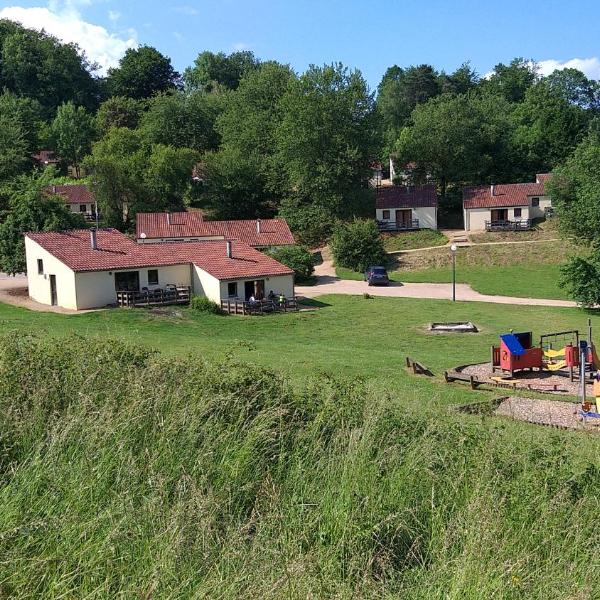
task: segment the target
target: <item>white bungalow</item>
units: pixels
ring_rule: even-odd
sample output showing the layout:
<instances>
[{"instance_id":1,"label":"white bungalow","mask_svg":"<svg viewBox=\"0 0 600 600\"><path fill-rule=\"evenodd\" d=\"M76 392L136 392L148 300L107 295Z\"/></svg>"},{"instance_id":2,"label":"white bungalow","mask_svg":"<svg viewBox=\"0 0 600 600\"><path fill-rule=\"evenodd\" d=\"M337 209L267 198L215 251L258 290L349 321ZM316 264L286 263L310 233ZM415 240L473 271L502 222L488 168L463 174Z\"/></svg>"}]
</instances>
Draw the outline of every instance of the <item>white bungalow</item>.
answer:
<instances>
[{"instance_id":1,"label":"white bungalow","mask_svg":"<svg viewBox=\"0 0 600 600\"><path fill-rule=\"evenodd\" d=\"M437 217L438 205L435 184L418 186L392 186L378 188L376 194L376 218L381 229L394 231L416 229L437 229Z\"/></svg>"},{"instance_id":2,"label":"white bungalow","mask_svg":"<svg viewBox=\"0 0 600 600\"><path fill-rule=\"evenodd\" d=\"M469 187L463 189L463 202L464 226L466 231L513 229L527 229L531 227L531 220L545 217L552 210L552 201L545 188L546 182L551 178L551 174L537 174L535 183L504 184Z\"/></svg>"},{"instance_id":3,"label":"white bungalow","mask_svg":"<svg viewBox=\"0 0 600 600\"><path fill-rule=\"evenodd\" d=\"M202 295L217 303L229 299L247 300L252 296L260 298L268 295L270 291L290 298L294 296L294 276L292 270L239 240L219 240L163 244L138 244L114 229L27 233L25 240L29 297L40 303L78 310L116 305L118 292L187 288L193 294Z\"/></svg>"}]
</instances>

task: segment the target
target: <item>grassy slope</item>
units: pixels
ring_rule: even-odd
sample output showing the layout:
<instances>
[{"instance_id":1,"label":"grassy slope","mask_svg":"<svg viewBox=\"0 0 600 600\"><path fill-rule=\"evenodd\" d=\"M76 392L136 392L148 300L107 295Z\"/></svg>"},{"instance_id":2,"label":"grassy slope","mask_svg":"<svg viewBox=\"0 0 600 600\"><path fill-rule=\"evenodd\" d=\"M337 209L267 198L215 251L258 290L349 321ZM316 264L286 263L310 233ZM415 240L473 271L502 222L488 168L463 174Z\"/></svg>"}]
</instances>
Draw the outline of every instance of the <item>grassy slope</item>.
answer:
<instances>
[{"instance_id":1,"label":"grassy slope","mask_svg":"<svg viewBox=\"0 0 600 600\"><path fill-rule=\"evenodd\" d=\"M448 242L448 238L442 233L436 230L426 229L421 229L423 230L385 234L382 235L386 251L391 252L410 249L414 249L437 246L443 246Z\"/></svg>"},{"instance_id":2,"label":"grassy slope","mask_svg":"<svg viewBox=\"0 0 600 600\"><path fill-rule=\"evenodd\" d=\"M459 249L457 255L457 282L470 284L476 291L486 294L559 299L567 299L565 291L558 286L560 266L568 255L574 251L568 243L542 242L534 244L528 244L476 246ZM397 257L394 265L390 270L391 280L407 282L428 282L435 283L452 282L451 263L451 251L445 247L426 251L403 254ZM337 272L341 278L361 280L363 275L338 267Z\"/></svg>"},{"instance_id":3,"label":"grassy slope","mask_svg":"<svg viewBox=\"0 0 600 600\"><path fill-rule=\"evenodd\" d=\"M441 382L440 370L460 363L485 359L500 330L533 328L536 333L585 326L586 313L574 310L377 298L327 297L318 312L260 318L219 317L180 311L181 319L123 310L73 316L37 313L0 305L1 331L18 330L20 341L0 345L0 553L0 596L125 597L395 598L593 598L600 590L597 560L600 438L450 412L446 407L491 396ZM429 335L423 326L432 319L470 319L483 329L479 335ZM205 365L197 355L182 359L190 350L212 358L230 358L272 366L293 376L293 387L273 374L229 365ZM159 346L176 359L149 358L139 351L94 341L109 335L134 343L136 348ZM433 379L408 375L402 365L406 354L427 363L438 375ZM41 341L25 340L22 333L41 331ZM92 335L92 340L67 337L70 331ZM342 375L360 376L349 383L335 380Z\"/></svg>"}]
</instances>

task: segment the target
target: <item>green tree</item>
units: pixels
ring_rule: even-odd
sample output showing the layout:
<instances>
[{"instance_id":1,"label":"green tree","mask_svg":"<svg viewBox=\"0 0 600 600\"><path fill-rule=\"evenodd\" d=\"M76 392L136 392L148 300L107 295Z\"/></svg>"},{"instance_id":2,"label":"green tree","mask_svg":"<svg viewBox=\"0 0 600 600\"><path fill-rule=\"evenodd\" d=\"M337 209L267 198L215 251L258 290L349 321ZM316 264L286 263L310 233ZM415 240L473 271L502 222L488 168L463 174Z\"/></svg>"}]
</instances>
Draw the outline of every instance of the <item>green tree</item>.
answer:
<instances>
[{"instance_id":1,"label":"green tree","mask_svg":"<svg viewBox=\"0 0 600 600\"><path fill-rule=\"evenodd\" d=\"M350 209L349 198L356 197L356 191L364 186L370 174L370 164L379 149L373 97L359 71L348 72L341 64L322 67L312 67L298 79L291 80L281 101L282 118L276 132L277 146L277 159L295 195L307 202L320 204L329 210L332 215L346 216Z\"/></svg>"},{"instance_id":2,"label":"green tree","mask_svg":"<svg viewBox=\"0 0 600 600\"><path fill-rule=\"evenodd\" d=\"M122 96L113 96L102 103L97 112L96 117L97 127L102 133L106 133L111 127L127 127L134 130L137 127L146 105L146 101Z\"/></svg>"},{"instance_id":3,"label":"green tree","mask_svg":"<svg viewBox=\"0 0 600 600\"><path fill-rule=\"evenodd\" d=\"M216 120L223 108L224 100L223 95L194 92L186 94L180 92L158 94L149 101L148 109L143 115L140 122L140 127L144 135L150 143L154 143L191 148L199 151L216 150L219 144L219 136L215 128Z\"/></svg>"},{"instance_id":4,"label":"green tree","mask_svg":"<svg viewBox=\"0 0 600 600\"><path fill-rule=\"evenodd\" d=\"M365 271L369 266L386 264L387 257L377 225L374 220L356 220L348 223L341 223L335 228L331 242L332 251L336 265L358 271Z\"/></svg>"},{"instance_id":5,"label":"green tree","mask_svg":"<svg viewBox=\"0 0 600 600\"><path fill-rule=\"evenodd\" d=\"M19 121L13 119L10 115L0 111L0 181L9 179L24 172L31 164L31 160L28 146L24 130Z\"/></svg>"},{"instance_id":6,"label":"green tree","mask_svg":"<svg viewBox=\"0 0 600 600\"><path fill-rule=\"evenodd\" d=\"M550 170L564 161L582 139L588 127L590 115L581 107L570 103L555 89L545 81L540 81L528 89L522 102L515 109L515 122L514 147L528 173Z\"/></svg>"},{"instance_id":7,"label":"green tree","mask_svg":"<svg viewBox=\"0 0 600 600\"><path fill-rule=\"evenodd\" d=\"M84 221L80 215L72 212L62 197L50 196L44 191L47 181L45 177L38 179L22 176L13 187L9 203L9 211L5 218L0 225L0 270L10 274L20 273L26 270L24 239L24 233L39 231L54 231L84 227Z\"/></svg>"},{"instance_id":8,"label":"green tree","mask_svg":"<svg viewBox=\"0 0 600 600\"><path fill-rule=\"evenodd\" d=\"M37 100L44 110L47 117L51 117L58 106L65 102L72 101L91 110L97 106L99 91L98 81L93 76L94 67L90 65L77 46L73 44L64 44L48 34L27 29L20 26L2 21L3 26L0 38L0 78L3 88L21 96Z\"/></svg>"},{"instance_id":9,"label":"green tree","mask_svg":"<svg viewBox=\"0 0 600 600\"><path fill-rule=\"evenodd\" d=\"M141 131L125 128L112 128L101 140L94 144L92 152L86 159L85 166L90 173L100 210L108 224L122 229L130 226L137 212L144 211L181 210L192 184L191 174L193 165L198 159L197 153L190 149L170 147L158 144L148 144Z\"/></svg>"},{"instance_id":10,"label":"green tree","mask_svg":"<svg viewBox=\"0 0 600 600\"><path fill-rule=\"evenodd\" d=\"M286 220L297 241L310 247L316 247L322 245L331 235L337 220L332 216L331 212L322 206L302 202L296 197L286 197L281 203L278 214Z\"/></svg>"},{"instance_id":11,"label":"green tree","mask_svg":"<svg viewBox=\"0 0 600 600\"><path fill-rule=\"evenodd\" d=\"M570 68L568 69L556 70L544 79L551 89L557 91L564 100L581 108L598 110L600 107L600 82L588 79L585 74L576 69Z\"/></svg>"},{"instance_id":12,"label":"green tree","mask_svg":"<svg viewBox=\"0 0 600 600\"><path fill-rule=\"evenodd\" d=\"M274 259L294 270L295 278L296 283L305 283L310 281L314 270L314 259L312 253L304 246L287 246L270 249L269 253Z\"/></svg>"},{"instance_id":13,"label":"green tree","mask_svg":"<svg viewBox=\"0 0 600 600\"><path fill-rule=\"evenodd\" d=\"M411 116L412 124L402 130L396 144L396 150L399 162L404 163L414 161L426 172L431 174L439 183L444 198L448 184L478 183L487 178L499 179L506 168L502 159L507 156L511 129L510 109L508 103L500 97L472 93L458 96L445 94L415 108Z\"/></svg>"},{"instance_id":14,"label":"green tree","mask_svg":"<svg viewBox=\"0 0 600 600\"><path fill-rule=\"evenodd\" d=\"M71 101L58 107L56 116L51 125L51 133L54 148L60 159L75 168L76 177L80 177L80 168L83 158L90 153L92 142L96 133L94 119L83 107L76 107Z\"/></svg>"},{"instance_id":15,"label":"green tree","mask_svg":"<svg viewBox=\"0 0 600 600\"><path fill-rule=\"evenodd\" d=\"M528 89L536 82L538 69L537 65L534 61L521 58L515 58L507 65L500 63L496 65L491 76L482 82L483 87L495 94L502 96L510 102L519 102L523 100Z\"/></svg>"},{"instance_id":16,"label":"green tree","mask_svg":"<svg viewBox=\"0 0 600 600\"><path fill-rule=\"evenodd\" d=\"M446 93L463 94L473 90L477 87L480 82L478 74L471 66L469 62L465 62L455 71L449 75L442 72L439 77L439 85L441 93Z\"/></svg>"},{"instance_id":17,"label":"green tree","mask_svg":"<svg viewBox=\"0 0 600 600\"><path fill-rule=\"evenodd\" d=\"M259 62L251 51L238 51L227 55L221 52L215 53L208 51L204 51L197 56L192 67L188 67L184 73L184 80L186 89L210 92L220 87L232 90L236 89L243 76L258 66Z\"/></svg>"},{"instance_id":18,"label":"green tree","mask_svg":"<svg viewBox=\"0 0 600 600\"><path fill-rule=\"evenodd\" d=\"M123 96L138 99L148 98L156 94L177 88L179 83L179 74L173 69L170 58L166 57L153 47L147 46L142 46L135 49L128 49L119 64L118 68L109 69L106 85L111 96Z\"/></svg>"}]
</instances>

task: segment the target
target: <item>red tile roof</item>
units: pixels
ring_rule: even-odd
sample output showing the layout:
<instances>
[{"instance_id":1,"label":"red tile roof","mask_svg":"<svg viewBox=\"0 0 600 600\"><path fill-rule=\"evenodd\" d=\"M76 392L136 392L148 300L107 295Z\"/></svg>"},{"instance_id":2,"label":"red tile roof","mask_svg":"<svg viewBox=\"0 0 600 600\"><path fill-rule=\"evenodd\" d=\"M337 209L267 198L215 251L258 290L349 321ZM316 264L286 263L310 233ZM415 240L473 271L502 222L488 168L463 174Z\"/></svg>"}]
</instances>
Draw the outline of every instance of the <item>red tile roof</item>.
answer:
<instances>
[{"instance_id":1,"label":"red tile roof","mask_svg":"<svg viewBox=\"0 0 600 600\"><path fill-rule=\"evenodd\" d=\"M376 208L381 209L406 208L433 207L438 207L437 194L435 185L429 184L430 185L412 186L398 186L382 187L377 189L376 202Z\"/></svg>"},{"instance_id":2,"label":"red tile roof","mask_svg":"<svg viewBox=\"0 0 600 600\"><path fill-rule=\"evenodd\" d=\"M463 189L463 206L465 209L480 208L493 208L517 206L528 206L530 196L543 196L545 193L545 187L544 182L551 178L551 174L543 174L537 176L539 183L498 184L493 186L493 195L491 185L468 187Z\"/></svg>"},{"instance_id":3,"label":"red tile roof","mask_svg":"<svg viewBox=\"0 0 600 600\"><path fill-rule=\"evenodd\" d=\"M45 189L46 193L59 195L65 198L66 202L72 204L89 204L95 202L95 198L92 192L88 186L83 184L68 184L66 185L55 185L49 186Z\"/></svg>"},{"instance_id":4,"label":"red tile roof","mask_svg":"<svg viewBox=\"0 0 600 600\"><path fill-rule=\"evenodd\" d=\"M551 179L552 177L552 173L544 173L540 174L536 174L536 182L539 183L545 183Z\"/></svg>"},{"instance_id":5,"label":"red tile roof","mask_svg":"<svg viewBox=\"0 0 600 600\"><path fill-rule=\"evenodd\" d=\"M34 241L75 272L104 271L185 264L193 264L221 280L293 274L292 270L266 255L237 240L232 241L232 258L227 258L226 240L156 244L138 244L115 229L100 229L97 233L97 249L92 249L90 240L91 229L56 232L27 233L27 237Z\"/></svg>"},{"instance_id":6,"label":"red tile roof","mask_svg":"<svg viewBox=\"0 0 600 600\"><path fill-rule=\"evenodd\" d=\"M201 212L179 212L177 213L160 213L137 213L136 218L136 236L139 240L142 233L146 233L146 239L196 237L208 237L228 239L238 239L254 247L293 245L295 241L286 221L281 219L214 221L205 221ZM258 230L258 223L260 223L260 234Z\"/></svg>"}]
</instances>

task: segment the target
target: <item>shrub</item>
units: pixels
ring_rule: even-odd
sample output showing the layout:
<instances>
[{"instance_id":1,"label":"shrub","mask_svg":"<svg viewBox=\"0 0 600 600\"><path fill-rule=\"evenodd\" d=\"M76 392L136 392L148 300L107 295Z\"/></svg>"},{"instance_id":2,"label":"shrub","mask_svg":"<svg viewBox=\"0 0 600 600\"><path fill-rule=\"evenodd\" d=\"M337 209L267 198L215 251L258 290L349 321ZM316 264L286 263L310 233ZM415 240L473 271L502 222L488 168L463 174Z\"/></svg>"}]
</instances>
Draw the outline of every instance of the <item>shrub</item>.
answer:
<instances>
[{"instance_id":1,"label":"shrub","mask_svg":"<svg viewBox=\"0 0 600 600\"><path fill-rule=\"evenodd\" d=\"M192 297L190 305L192 309L201 312L220 315L222 312L220 306L206 297L202 296L196 295Z\"/></svg>"},{"instance_id":2,"label":"shrub","mask_svg":"<svg viewBox=\"0 0 600 600\"><path fill-rule=\"evenodd\" d=\"M331 246L336 265L340 267L345 267L357 271L363 271L371 265L385 264L387 255L375 221L371 220L356 220L349 223L345 223L337 226L333 236Z\"/></svg>"},{"instance_id":3,"label":"shrub","mask_svg":"<svg viewBox=\"0 0 600 600\"><path fill-rule=\"evenodd\" d=\"M305 246L286 246L272 249L269 253L274 259L294 270L296 282L301 283L306 282L310 280L314 270L314 260L310 251Z\"/></svg>"}]
</instances>

